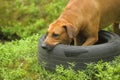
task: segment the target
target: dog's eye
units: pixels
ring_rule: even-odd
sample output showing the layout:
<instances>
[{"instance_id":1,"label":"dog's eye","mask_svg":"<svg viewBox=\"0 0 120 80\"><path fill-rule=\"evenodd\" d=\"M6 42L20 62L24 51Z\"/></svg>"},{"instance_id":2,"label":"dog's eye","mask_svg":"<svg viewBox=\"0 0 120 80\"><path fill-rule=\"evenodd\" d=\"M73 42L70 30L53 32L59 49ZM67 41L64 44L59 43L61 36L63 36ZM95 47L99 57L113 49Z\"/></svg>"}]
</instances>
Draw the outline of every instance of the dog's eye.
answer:
<instances>
[{"instance_id":1,"label":"dog's eye","mask_svg":"<svg viewBox=\"0 0 120 80\"><path fill-rule=\"evenodd\" d=\"M51 35L55 38L59 36L59 34L54 33Z\"/></svg>"}]
</instances>

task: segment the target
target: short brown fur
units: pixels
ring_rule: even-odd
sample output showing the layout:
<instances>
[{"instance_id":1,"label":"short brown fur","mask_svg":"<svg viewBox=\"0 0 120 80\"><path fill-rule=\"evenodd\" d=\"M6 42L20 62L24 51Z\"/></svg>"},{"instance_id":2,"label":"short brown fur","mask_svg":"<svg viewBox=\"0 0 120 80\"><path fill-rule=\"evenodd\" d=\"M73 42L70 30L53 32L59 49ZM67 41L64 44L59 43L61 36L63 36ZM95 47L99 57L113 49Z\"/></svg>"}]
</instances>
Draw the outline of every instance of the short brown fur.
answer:
<instances>
[{"instance_id":1,"label":"short brown fur","mask_svg":"<svg viewBox=\"0 0 120 80\"><path fill-rule=\"evenodd\" d=\"M82 46L86 46L93 45L98 39L98 32L99 30L104 28L108 26L113 23L115 25L113 26L115 31L120 34L120 30L118 24L120 21L120 0L69 0L68 4L67 5L62 13L59 17L59 18L49 25L48 32L47 36L45 40L45 44L54 46L60 43L65 44L70 44L73 39L75 45L80 45L80 41L81 39L83 43L82 44Z\"/></svg>"}]
</instances>

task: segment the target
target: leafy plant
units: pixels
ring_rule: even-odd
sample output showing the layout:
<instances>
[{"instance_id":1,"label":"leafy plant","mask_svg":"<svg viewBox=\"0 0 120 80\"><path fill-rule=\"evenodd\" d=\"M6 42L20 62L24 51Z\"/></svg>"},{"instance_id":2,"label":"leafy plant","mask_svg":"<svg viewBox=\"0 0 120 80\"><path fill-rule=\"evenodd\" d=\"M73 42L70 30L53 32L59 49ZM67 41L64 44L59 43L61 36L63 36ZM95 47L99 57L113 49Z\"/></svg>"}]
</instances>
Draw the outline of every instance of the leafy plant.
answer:
<instances>
[{"instance_id":1,"label":"leafy plant","mask_svg":"<svg viewBox=\"0 0 120 80\"><path fill-rule=\"evenodd\" d=\"M40 0L42 1L36 0L9 0L11 1L6 0L2 0L0 3L1 4L0 7L0 15L1 13L0 18L1 16L0 23L0 33L1 37L0 39L11 40L19 39L24 38L28 36L30 36L36 33L40 33L40 30L46 28L48 25L49 24L58 16L63 9L64 6L68 0L65 1L65 0L58 1L54 0Z\"/></svg>"},{"instance_id":2,"label":"leafy plant","mask_svg":"<svg viewBox=\"0 0 120 80\"><path fill-rule=\"evenodd\" d=\"M91 63L92 64L88 64L87 68L84 70L79 70L75 71L71 68L73 68L73 64L66 69L61 65L57 65L55 71L51 72L47 70L40 64L38 64L38 51L37 47L39 38L46 32L46 27L53 21L57 18L64 8L65 4L69 1L67 0L60 0L62 1L54 0L5 0L1 0L0 3L0 39L10 40L10 42L0 43L0 80L119 80L120 78L120 56L116 57L112 62L105 62L101 61L95 64ZM111 28L107 29L111 31ZM20 39L21 40L16 40L16 39Z\"/></svg>"}]
</instances>

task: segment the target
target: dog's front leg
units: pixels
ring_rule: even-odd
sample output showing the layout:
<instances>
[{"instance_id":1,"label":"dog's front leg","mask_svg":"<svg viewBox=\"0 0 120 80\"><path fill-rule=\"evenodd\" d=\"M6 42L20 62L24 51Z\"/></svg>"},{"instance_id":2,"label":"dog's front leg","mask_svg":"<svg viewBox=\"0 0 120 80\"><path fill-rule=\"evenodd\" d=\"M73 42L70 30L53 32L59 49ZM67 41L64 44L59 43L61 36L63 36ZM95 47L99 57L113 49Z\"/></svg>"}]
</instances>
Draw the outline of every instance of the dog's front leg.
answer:
<instances>
[{"instance_id":1,"label":"dog's front leg","mask_svg":"<svg viewBox=\"0 0 120 80\"><path fill-rule=\"evenodd\" d=\"M74 44L75 46L79 46L83 44L85 41L86 40L82 37L76 37L78 38L74 38Z\"/></svg>"},{"instance_id":2,"label":"dog's front leg","mask_svg":"<svg viewBox=\"0 0 120 80\"><path fill-rule=\"evenodd\" d=\"M87 46L92 45L97 42L95 41L98 41L98 37L91 37L87 38L87 40L81 45L83 46Z\"/></svg>"},{"instance_id":3,"label":"dog's front leg","mask_svg":"<svg viewBox=\"0 0 120 80\"><path fill-rule=\"evenodd\" d=\"M93 18L95 20L89 20L93 22L89 22L88 25L88 27L87 25L84 31L83 30L84 33L83 34L86 39L85 40L83 44L81 45L83 46L87 46L95 44L98 40L98 36L99 26L99 17L97 17L95 18L97 19Z\"/></svg>"},{"instance_id":4,"label":"dog's front leg","mask_svg":"<svg viewBox=\"0 0 120 80\"><path fill-rule=\"evenodd\" d=\"M77 46L79 42L77 38L74 38L74 45Z\"/></svg>"}]
</instances>

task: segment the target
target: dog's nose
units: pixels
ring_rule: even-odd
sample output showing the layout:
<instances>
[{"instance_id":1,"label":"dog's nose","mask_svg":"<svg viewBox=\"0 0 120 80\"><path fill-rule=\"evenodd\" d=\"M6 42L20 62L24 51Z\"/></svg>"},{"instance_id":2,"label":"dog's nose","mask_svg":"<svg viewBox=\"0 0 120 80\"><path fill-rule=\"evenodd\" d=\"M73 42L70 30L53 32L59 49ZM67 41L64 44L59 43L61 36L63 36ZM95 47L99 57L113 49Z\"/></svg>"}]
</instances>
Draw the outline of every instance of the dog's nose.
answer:
<instances>
[{"instance_id":1,"label":"dog's nose","mask_svg":"<svg viewBox=\"0 0 120 80\"><path fill-rule=\"evenodd\" d=\"M47 45L44 43L40 46L44 49L47 49Z\"/></svg>"},{"instance_id":2,"label":"dog's nose","mask_svg":"<svg viewBox=\"0 0 120 80\"><path fill-rule=\"evenodd\" d=\"M41 45L42 48L48 51L52 50L54 47L50 45L48 45L44 43Z\"/></svg>"}]
</instances>

